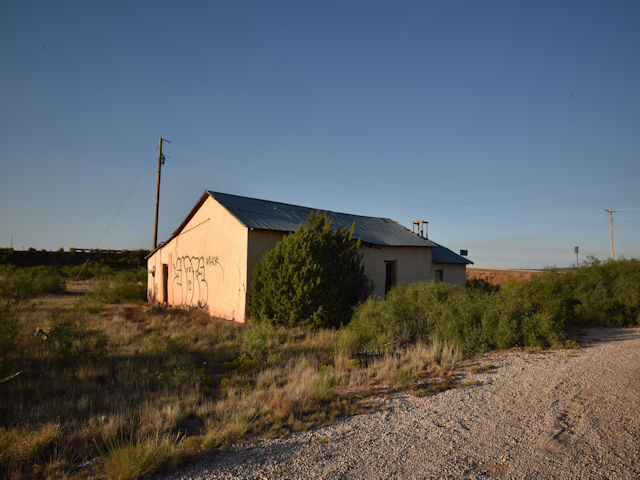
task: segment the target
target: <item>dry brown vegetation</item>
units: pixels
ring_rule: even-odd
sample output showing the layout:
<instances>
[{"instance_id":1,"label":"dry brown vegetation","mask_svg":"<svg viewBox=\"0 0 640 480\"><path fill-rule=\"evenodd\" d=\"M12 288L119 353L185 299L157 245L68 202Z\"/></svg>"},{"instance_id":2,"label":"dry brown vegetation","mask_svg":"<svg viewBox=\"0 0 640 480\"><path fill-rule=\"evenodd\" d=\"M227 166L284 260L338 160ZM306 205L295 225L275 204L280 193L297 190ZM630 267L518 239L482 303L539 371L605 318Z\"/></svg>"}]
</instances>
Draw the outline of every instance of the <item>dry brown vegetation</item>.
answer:
<instances>
[{"instance_id":1,"label":"dry brown vegetation","mask_svg":"<svg viewBox=\"0 0 640 480\"><path fill-rule=\"evenodd\" d=\"M117 304L86 302L104 283L70 283L65 294L49 294L11 304L2 320L15 320L14 349L0 358L0 379L16 372L23 372L0 385L0 470L5 478L146 478L160 469L170 469L208 449L224 448L250 434L281 436L377 406L379 397L406 388L420 395L454 386L453 372L461 353L452 348L420 343L370 356L356 357L342 346L343 330L310 330L258 324L248 327L213 319L200 311L150 307L141 302Z\"/></svg>"},{"instance_id":2,"label":"dry brown vegetation","mask_svg":"<svg viewBox=\"0 0 640 480\"><path fill-rule=\"evenodd\" d=\"M541 270L526 270L504 269L489 269L468 267L466 277L468 281L476 279L485 281L494 285L501 285L511 281L524 282L534 277L545 272Z\"/></svg>"}]
</instances>

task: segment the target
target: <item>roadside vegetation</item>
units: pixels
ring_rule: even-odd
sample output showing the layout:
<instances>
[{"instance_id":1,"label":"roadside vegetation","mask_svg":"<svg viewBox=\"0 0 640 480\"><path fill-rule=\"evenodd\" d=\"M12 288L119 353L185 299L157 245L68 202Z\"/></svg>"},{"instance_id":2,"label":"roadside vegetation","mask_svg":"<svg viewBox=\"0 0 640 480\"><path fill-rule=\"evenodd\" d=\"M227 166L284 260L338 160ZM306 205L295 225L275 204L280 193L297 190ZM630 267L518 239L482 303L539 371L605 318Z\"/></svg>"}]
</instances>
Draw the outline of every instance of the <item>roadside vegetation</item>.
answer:
<instances>
[{"instance_id":1,"label":"roadside vegetation","mask_svg":"<svg viewBox=\"0 0 640 480\"><path fill-rule=\"evenodd\" d=\"M418 341L453 345L464 350L481 351L519 346L548 347L561 345L572 338L578 328L592 326L619 327L640 325L640 262L634 259L603 262L593 259L582 267L565 273L549 270L526 281L510 281L499 286L476 280L469 282L467 290L441 283L417 283L393 289L384 300L369 299L357 308L346 330L344 339L352 349L376 349L392 342L406 344Z\"/></svg>"},{"instance_id":2,"label":"roadside vegetation","mask_svg":"<svg viewBox=\"0 0 640 480\"><path fill-rule=\"evenodd\" d=\"M384 396L407 390L418 396L456 387L455 373L467 352L516 346L542 347L569 344L577 328L594 325L609 326L640 325L640 264L636 259L601 263L594 260L582 268L562 274L551 270L522 283L508 283L498 287L480 281L465 290L443 284L427 283L396 287L384 300L369 299L349 310L342 327L326 328L314 325L323 318L316 307L297 324L288 317L282 322L266 316L246 327L214 319L200 311L145 305L146 272L88 265L85 280L72 282L79 270L4 267L0 272L0 472L7 478L147 478L153 473L195 458L203 450L224 448L250 435L278 436L377 407Z\"/></svg>"}]
</instances>

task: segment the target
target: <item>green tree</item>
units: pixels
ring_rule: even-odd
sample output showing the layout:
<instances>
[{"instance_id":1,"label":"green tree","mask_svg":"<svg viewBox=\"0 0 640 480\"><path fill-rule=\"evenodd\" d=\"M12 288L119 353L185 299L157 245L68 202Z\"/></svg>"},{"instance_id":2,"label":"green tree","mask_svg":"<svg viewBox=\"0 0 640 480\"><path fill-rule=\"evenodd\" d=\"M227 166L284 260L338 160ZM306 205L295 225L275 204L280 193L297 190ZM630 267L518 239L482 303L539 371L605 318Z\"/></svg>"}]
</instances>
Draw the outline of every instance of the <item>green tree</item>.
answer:
<instances>
[{"instance_id":1,"label":"green tree","mask_svg":"<svg viewBox=\"0 0 640 480\"><path fill-rule=\"evenodd\" d=\"M291 326L304 325L314 327L335 327L350 320L353 308L364 293L368 295L370 287L367 282L359 253L360 241L353 238L354 226L333 228L331 220L324 214L314 211L309 214L308 225L302 225L293 233L288 235L271 250L265 254L253 271L251 286L252 295L249 311L253 318Z\"/></svg>"}]
</instances>

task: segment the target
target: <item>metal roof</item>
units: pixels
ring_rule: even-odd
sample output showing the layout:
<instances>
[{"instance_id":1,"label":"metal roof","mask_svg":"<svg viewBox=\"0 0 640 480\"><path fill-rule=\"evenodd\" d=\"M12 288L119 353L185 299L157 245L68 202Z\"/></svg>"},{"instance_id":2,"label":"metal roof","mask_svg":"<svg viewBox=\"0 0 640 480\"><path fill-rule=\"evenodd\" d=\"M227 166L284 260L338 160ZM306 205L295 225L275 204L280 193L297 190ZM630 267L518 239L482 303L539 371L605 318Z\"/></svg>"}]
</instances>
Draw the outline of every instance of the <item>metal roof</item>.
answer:
<instances>
[{"instance_id":1,"label":"metal roof","mask_svg":"<svg viewBox=\"0 0 640 480\"><path fill-rule=\"evenodd\" d=\"M210 191L206 192L222 205L241 222L249 228L287 232L293 232L302 224L306 224L309 213L316 209L300 206L246 197ZM385 246L401 246L434 247L438 245L433 242L417 235L393 220L386 218L362 216L323 210L318 211L325 213L335 226L351 227L355 222L354 237L366 243Z\"/></svg>"},{"instance_id":2,"label":"metal roof","mask_svg":"<svg viewBox=\"0 0 640 480\"><path fill-rule=\"evenodd\" d=\"M433 250L433 254L432 259L433 263L452 264L473 264L472 261L457 254L451 250L439 244L435 244L435 248Z\"/></svg>"}]
</instances>

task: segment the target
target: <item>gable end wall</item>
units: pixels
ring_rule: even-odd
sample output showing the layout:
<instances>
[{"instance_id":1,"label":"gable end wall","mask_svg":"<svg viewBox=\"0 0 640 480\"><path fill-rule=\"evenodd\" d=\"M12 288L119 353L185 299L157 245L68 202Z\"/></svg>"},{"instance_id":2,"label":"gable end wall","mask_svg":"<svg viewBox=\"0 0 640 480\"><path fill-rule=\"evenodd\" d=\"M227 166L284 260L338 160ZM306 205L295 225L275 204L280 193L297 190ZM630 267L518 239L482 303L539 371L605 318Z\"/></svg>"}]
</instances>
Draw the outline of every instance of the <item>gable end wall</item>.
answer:
<instances>
[{"instance_id":1,"label":"gable end wall","mask_svg":"<svg viewBox=\"0 0 640 480\"><path fill-rule=\"evenodd\" d=\"M148 301L153 302L165 302L170 305L188 308L198 307L206 309L210 315L239 322L245 322L247 282L246 268L247 258L248 229L215 200L209 196L196 212L179 234L158 250L148 260ZM163 271L167 273L167 277L163 277Z\"/></svg>"}]
</instances>

